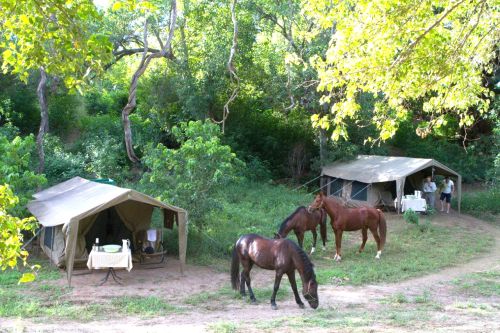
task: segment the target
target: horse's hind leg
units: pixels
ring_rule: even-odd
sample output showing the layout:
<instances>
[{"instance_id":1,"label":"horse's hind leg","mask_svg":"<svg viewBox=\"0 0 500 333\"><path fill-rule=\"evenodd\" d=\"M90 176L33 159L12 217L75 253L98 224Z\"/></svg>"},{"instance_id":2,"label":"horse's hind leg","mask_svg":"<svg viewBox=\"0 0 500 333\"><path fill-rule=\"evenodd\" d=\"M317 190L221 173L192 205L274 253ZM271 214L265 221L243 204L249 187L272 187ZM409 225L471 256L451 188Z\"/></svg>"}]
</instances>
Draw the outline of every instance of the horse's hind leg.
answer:
<instances>
[{"instance_id":1,"label":"horse's hind leg","mask_svg":"<svg viewBox=\"0 0 500 333\"><path fill-rule=\"evenodd\" d=\"M300 248L303 249L303 243L304 237L304 233L299 231L295 231L295 234L297 238L299 245Z\"/></svg>"},{"instance_id":2,"label":"horse's hind leg","mask_svg":"<svg viewBox=\"0 0 500 333\"><path fill-rule=\"evenodd\" d=\"M251 303L256 303L256 299L254 295L253 291L251 287L250 271L253 265L253 263L251 262L249 262L248 267L249 268L245 267L243 273L245 274L245 278L246 284L249 292L250 300L253 302Z\"/></svg>"},{"instance_id":3,"label":"horse's hind leg","mask_svg":"<svg viewBox=\"0 0 500 333\"><path fill-rule=\"evenodd\" d=\"M246 280L244 271L242 271L240 277L240 292L241 296L245 297L246 296L245 285Z\"/></svg>"},{"instance_id":4,"label":"horse's hind leg","mask_svg":"<svg viewBox=\"0 0 500 333\"><path fill-rule=\"evenodd\" d=\"M359 249L359 253L361 253L363 251L368 237L367 233L367 229L368 228L364 227L362 229L362 243Z\"/></svg>"},{"instance_id":5,"label":"horse's hind leg","mask_svg":"<svg viewBox=\"0 0 500 333\"><path fill-rule=\"evenodd\" d=\"M381 251L381 242L377 229L377 227L370 227L370 230L377 244L377 254L375 258L378 259L380 259Z\"/></svg>"},{"instance_id":6,"label":"horse's hind leg","mask_svg":"<svg viewBox=\"0 0 500 333\"><path fill-rule=\"evenodd\" d=\"M291 271L293 272L287 273L288 278L294 294L296 302L299 306L300 308L304 308L304 303L302 302L298 292L296 282L295 275L295 271Z\"/></svg>"},{"instance_id":7,"label":"horse's hind leg","mask_svg":"<svg viewBox=\"0 0 500 333\"><path fill-rule=\"evenodd\" d=\"M310 254L312 254L316 251L315 250L317 239L317 233L316 228L312 229L311 231L313 235L313 244Z\"/></svg>"},{"instance_id":8,"label":"horse's hind leg","mask_svg":"<svg viewBox=\"0 0 500 333\"><path fill-rule=\"evenodd\" d=\"M276 271L276 275L275 280L273 292L271 299L271 308L274 310L278 309L275 301L277 292L279 288L283 273Z\"/></svg>"}]
</instances>

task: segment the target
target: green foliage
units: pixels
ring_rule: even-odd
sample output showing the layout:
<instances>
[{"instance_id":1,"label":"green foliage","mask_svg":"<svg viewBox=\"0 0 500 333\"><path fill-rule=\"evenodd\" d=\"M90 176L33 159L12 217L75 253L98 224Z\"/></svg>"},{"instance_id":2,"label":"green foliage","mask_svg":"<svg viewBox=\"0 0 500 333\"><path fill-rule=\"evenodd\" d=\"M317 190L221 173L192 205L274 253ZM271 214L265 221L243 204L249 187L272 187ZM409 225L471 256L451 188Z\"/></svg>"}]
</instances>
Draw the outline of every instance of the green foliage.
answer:
<instances>
[{"instance_id":1,"label":"green foliage","mask_svg":"<svg viewBox=\"0 0 500 333\"><path fill-rule=\"evenodd\" d=\"M42 175L37 175L33 170L32 155L34 151L34 139L32 135L22 138L17 136L11 140L0 134L0 156L2 156L0 163L0 184L9 184L16 196L19 197L19 205L10 208L12 213L21 216L25 216L26 212L24 207L31 198L36 189L45 183L47 179Z\"/></svg>"},{"instance_id":2,"label":"green foliage","mask_svg":"<svg viewBox=\"0 0 500 333\"><path fill-rule=\"evenodd\" d=\"M331 114L323 116L317 115L312 116L314 125L323 128L334 127L332 138L347 137L346 119L356 119L361 108L356 98L361 92L372 93L378 100L372 121L376 124L380 139L385 140L393 136L398 126L398 122L406 118L412 101L422 99L424 113L428 116L418 119L423 125L419 132L424 137L433 128L439 128L446 119L446 114L452 112L458 116L460 126L472 126L474 118L487 113L493 93L484 85L483 74L492 72L495 55L495 46L498 39L496 7L494 0L461 2L438 2L390 1L384 0L349 2L322 0L312 0L304 4L306 14L315 19L319 27L315 26L312 33L323 31L334 31L325 55L320 55L311 62L318 72L319 89L325 92L324 101L331 104ZM471 107L477 111L476 115L470 112ZM436 6L441 7L439 11L435 10Z\"/></svg>"},{"instance_id":3,"label":"green foliage","mask_svg":"<svg viewBox=\"0 0 500 333\"><path fill-rule=\"evenodd\" d=\"M0 185L0 265L0 269L4 272L7 268L14 269L18 266L18 260L21 260L22 264L26 266L26 261L28 256L28 252L21 249L23 242L23 231L30 231L34 230L35 224L35 219L31 217L22 219L11 215L7 212L20 203L19 200L13 193L8 185Z\"/></svg>"},{"instance_id":4,"label":"green foliage","mask_svg":"<svg viewBox=\"0 0 500 333\"><path fill-rule=\"evenodd\" d=\"M152 296L145 297L135 296L123 296L121 297L113 298L111 303L118 311L130 315L153 316L163 315L167 313L179 312L179 309L169 304L164 300L158 297Z\"/></svg>"},{"instance_id":5,"label":"green foliage","mask_svg":"<svg viewBox=\"0 0 500 333\"><path fill-rule=\"evenodd\" d=\"M74 153L70 152L66 149L57 136L49 135L45 135L44 141L46 158L45 165L45 175L50 185L56 184L56 183L67 180L76 176L84 177L88 175L85 169L85 158L80 152Z\"/></svg>"},{"instance_id":6,"label":"green foliage","mask_svg":"<svg viewBox=\"0 0 500 333\"><path fill-rule=\"evenodd\" d=\"M49 107L50 130L52 134L56 134L60 136L67 136L70 132L75 130L79 126L78 122L83 113L83 103L82 98L78 95L69 93L66 89L62 89L57 94L53 94L50 98Z\"/></svg>"},{"instance_id":7,"label":"green foliage","mask_svg":"<svg viewBox=\"0 0 500 333\"><path fill-rule=\"evenodd\" d=\"M124 153L124 146L121 140L108 134L88 136L86 140L81 143L84 151L86 164L85 169L86 172L98 178L111 178L119 182L124 180L126 176L126 169L128 162Z\"/></svg>"},{"instance_id":8,"label":"green foliage","mask_svg":"<svg viewBox=\"0 0 500 333\"><path fill-rule=\"evenodd\" d=\"M419 223L419 218L417 213L411 209L409 209L404 212L403 217L406 222L411 224L418 225Z\"/></svg>"},{"instance_id":9,"label":"green foliage","mask_svg":"<svg viewBox=\"0 0 500 333\"><path fill-rule=\"evenodd\" d=\"M238 174L243 165L231 151L230 147L221 144L219 127L211 122L192 121L188 123L183 123L172 129L172 134L181 145L179 149L169 149L161 144L154 148L147 150L143 160L149 171L144 174L141 182L147 187L149 192L165 201L189 209L190 219L199 229L206 225L205 218L210 211L215 209L219 206L213 195L232 182L238 180Z\"/></svg>"},{"instance_id":10,"label":"green foliage","mask_svg":"<svg viewBox=\"0 0 500 333\"><path fill-rule=\"evenodd\" d=\"M101 18L92 1L88 0L67 1L55 0L48 1L41 5L35 0L17 1L9 0L2 2L2 10L0 14L0 22L2 22L2 33L0 39L0 46L3 50L2 57L2 68L4 72L10 72L19 76L22 80L26 82L30 70L37 70L42 66L49 75L61 77L68 88L78 87L83 84L83 77L88 76L87 67L99 71L110 56L111 46L108 40L104 35L91 32L87 27Z\"/></svg>"},{"instance_id":11,"label":"green foliage","mask_svg":"<svg viewBox=\"0 0 500 333\"><path fill-rule=\"evenodd\" d=\"M476 216L482 217L488 219L493 219L500 214L500 184L495 185L490 187L485 190L474 192L464 192L462 195L461 209L469 214ZM457 202L455 198L452 200L452 204L455 209L457 208Z\"/></svg>"}]
</instances>

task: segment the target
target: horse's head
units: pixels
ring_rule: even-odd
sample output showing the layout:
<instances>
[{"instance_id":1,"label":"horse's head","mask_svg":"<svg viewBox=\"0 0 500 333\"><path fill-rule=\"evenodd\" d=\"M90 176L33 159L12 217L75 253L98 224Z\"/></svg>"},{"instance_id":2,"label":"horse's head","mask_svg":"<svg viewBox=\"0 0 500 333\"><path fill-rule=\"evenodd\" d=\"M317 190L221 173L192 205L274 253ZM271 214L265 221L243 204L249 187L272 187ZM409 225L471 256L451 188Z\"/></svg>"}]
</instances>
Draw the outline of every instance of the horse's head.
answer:
<instances>
[{"instance_id":1,"label":"horse's head","mask_svg":"<svg viewBox=\"0 0 500 333\"><path fill-rule=\"evenodd\" d=\"M324 196L323 192L319 192L315 197L314 201L308 206L308 211L309 211L322 208L324 207L324 200L325 194Z\"/></svg>"},{"instance_id":2,"label":"horse's head","mask_svg":"<svg viewBox=\"0 0 500 333\"><path fill-rule=\"evenodd\" d=\"M316 309L317 308L319 304L319 300L317 292L318 285L315 279L313 278L304 286L303 290L303 294L304 298L308 301L309 305L314 309Z\"/></svg>"}]
</instances>

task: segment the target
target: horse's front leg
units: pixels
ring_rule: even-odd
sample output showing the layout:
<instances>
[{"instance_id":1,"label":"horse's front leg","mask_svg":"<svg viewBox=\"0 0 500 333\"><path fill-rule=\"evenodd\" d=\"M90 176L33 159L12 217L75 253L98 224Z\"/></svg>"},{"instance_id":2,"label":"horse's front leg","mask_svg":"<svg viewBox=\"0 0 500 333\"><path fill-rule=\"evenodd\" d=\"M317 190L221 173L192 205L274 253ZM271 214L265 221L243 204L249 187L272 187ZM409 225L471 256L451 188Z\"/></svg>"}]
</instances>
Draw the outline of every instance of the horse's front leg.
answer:
<instances>
[{"instance_id":1,"label":"horse's front leg","mask_svg":"<svg viewBox=\"0 0 500 333\"><path fill-rule=\"evenodd\" d=\"M295 232L299 245L299 246L302 250L303 248L304 232L296 231Z\"/></svg>"},{"instance_id":2,"label":"horse's front leg","mask_svg":"<svg viewBox=\"0 0 500 333\"><path fill-rule=\"evenodd\" d=\"M359 249L359 253L361 253L363 251L368 237L367 232L367 227L363 227L362 230L362 243Z\"/></svg>"},{"instance_id":3,"label":"horse's front leg","mask_svg":"<svg viewBox=\"0 0 500 333\"><path fill-rule=\"evenodd\" d=\"M313 228L311 231L313 235L313 244L310 254L312 254L316 251L315 250L317 239L317 233L316 228Z\"/></svg>"},{"instance_id":4,"label":"horse's front leg","mask_svg":"<svg viewBox=\"0 0 500 333\"><path fill-rule=\"evenodd\" d=\"M335 230L336 251L336 253L334 257L334 260L339 261L341 261L341 248L342 234L342 230L340 229L336 229L338 230Z\"/></svg>"},{"instance_id":5,"label":"horse's front leg","mask_svg":"<svg viewBox=\"0 0 500 333\"><path fill-rule=\"evenodd\" d=\"M276 311L277 307L275 300L277 292L279 288L283 273L276 271L276 275L275 280L273 293L271 299L271 308Z\"/></svg>"},{"instance_id":6,"label":"horse's front leg","mask_svg":"<svg viewBox=\"0 0 500 333\"><path fill-rule=\"evenodd\" d=\"M291 272L287 273L288 278L294 294L296 302L299 306L300 308L304 308L305 307L303 302L302 302L298 292L296 282L295 276L295 272L294 270Z\"/></svg>"}]
</instances>

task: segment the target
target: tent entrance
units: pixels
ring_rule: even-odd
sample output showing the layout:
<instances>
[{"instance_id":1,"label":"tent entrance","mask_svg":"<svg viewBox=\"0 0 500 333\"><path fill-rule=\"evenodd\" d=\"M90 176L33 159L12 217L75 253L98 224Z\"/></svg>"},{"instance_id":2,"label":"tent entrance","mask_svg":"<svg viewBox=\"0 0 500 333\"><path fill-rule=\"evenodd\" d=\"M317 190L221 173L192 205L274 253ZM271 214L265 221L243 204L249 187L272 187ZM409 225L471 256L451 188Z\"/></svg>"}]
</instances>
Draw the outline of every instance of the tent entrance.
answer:
<instances>
[{"instance_id":1,"label":"tent entrance","mask_svg":"<svg viewBox=\"0 0 500 333\"><path fill-rule=\"evenodd\" d=\"M131 249L133 252L132 231L127 228L114 207L111 207L98 213L91 227L85 235L85 246L87 250L87 253L90 253L92 246L95 242L95 238L99 238L99 245L116 244L122 244L122 239L127 239L131 240Z\"/></svg>"}]
</instances>

